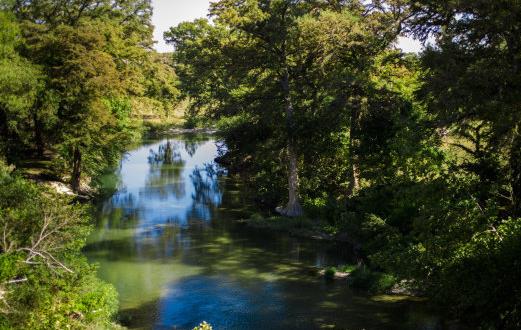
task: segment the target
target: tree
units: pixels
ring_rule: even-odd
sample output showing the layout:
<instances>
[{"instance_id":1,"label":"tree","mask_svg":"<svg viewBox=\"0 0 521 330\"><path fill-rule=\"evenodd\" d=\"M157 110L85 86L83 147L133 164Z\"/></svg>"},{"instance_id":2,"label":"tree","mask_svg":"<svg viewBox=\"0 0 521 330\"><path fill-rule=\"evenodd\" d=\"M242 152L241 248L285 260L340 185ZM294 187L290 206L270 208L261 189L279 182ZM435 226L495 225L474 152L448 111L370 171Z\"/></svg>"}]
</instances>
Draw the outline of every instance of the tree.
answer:
<instances>
[{"instance_id":1,"label":"tree","mask_svg":"<svg viewBox=\"0 0 521 330\"><path fill-rule=\"evenodd\" d=\"M16 148L19 141L28 139L28 136L24 134L30 128L31 114L34 110L34 105L37 94L40 89L41 72L38 68L27 60L20 56L17 49L20 45L21 33L19 26L14 20L12 16L4 12L0 12L0 135L2 138L0 145L0 153L8 156L11 160L15 157L17 152Z\"/></svg>"},{"instance_id":2,"label":"tree","mask_svg":"<svg viewBox=\"0 0 521 330\"><path fill-rule=\"evenodd\" d=\"M303 54L301 67L305 67L306 63L311 63L299 82L299 86L307 86L306 80L313 79L314 85L309 86L310 90L301 92L301 98L306 98L306 94L319 95L321 99L312 106L317 108L324 107L330 111L340 114L345 113L347 117L337 117L336 122L342 125L336 129L344 130L347 125L348 135L348 142L349 168L347 172L348 180L346 196L351 196L360 188L360 145L363 134L361 124L362 117L369 111L371 106L379 106L372 100L380 93L374 89L371 77L376 74L376 61L382 53L389 49L396 37L395 30L396 23L390 16L369 10L360 3L351 1L350 5L337 12L324 10L318 14L307 15L299 21L299 42L294 50ZM334 101L327 106L323 101L328 98ZM319 121L324 118L315 118Z\"/></svg>"},{"instance_id":3,"label":"tree","mask_svg":"<svg viewBox=\"0 0 521 330\"><path fill-rule=\"evenodd\" d=\"M248 1L243 3L235 1L220 1L212 4L211 14L215 16L218 23L240 31L239 37L248 39L240 42L263 52L265 60L255 64L262 69L268 69L275 80L280 84L279 91L279 103L284 112L286 143L288 190L288 202L285 208L278 208L279 213L292 217L302 215L303 211L300 204L299 193L298 158L295 132L296 128L294 117L293 84L293 76L294 72L291 66L291 33L296 29L296 20L306 9L307 3L280 1Z\"/></svg>"},{"instance_id":4,"label":"tree","mask_svg":"<svg viewBox=\"0 0 521 330\"><path fill-rule=\"evenodd\" d=\"M57 92L59 96L58 109L58 148L62 157L70 163L72 188L79 191L82 171L91 173L104 164L108 164L121 149L121 134L127 134L118 124L118 115L128 116L128 113L116 113L112 101L124 96L121 76L114 58L107 50L109 46L104 35L99 32L105 28L108 34L114 26L95 21L85 21L77 27L59 26L51 33L43 35L36 45L35 51L39 59L48 59L44 62L49 83L48 87Z\"/></svg>"},{"instance_id":5,"label":"tree","mask_svg":"<svg viewBox=\"0 0 521 330\"><path fill-rule=\"evenodd\" d=\"M506 164L503 173L508 173L508 177L502 176L496 178L496 183L502 178L508 178L506 194L510 195L510 213L518 217L521 213L521 174L520 161L521 137L519 123L521 119L521 112L519 106L521 75L521 43L519 18L521 14L521 7L517 1L449 1L442 3L434 1L416 1L411 6L413 15L409 23L409 30L424 40L433 34L436 38L436 46L429 47L423 56L424 65L430 72L423 92L431 110L438 115L440 126L451 127L459 135L468 138L469 132L467 128L479 126L488 131L480 142L482 146L474 146L475 155L479 155L474 169L484 182L490 179L488 168L501 164L500 158L506 157Z\"/></svg>"},{"instance_id":6,"label":"tree","mask_svg":"<svg viewBox=\"0 0 521 330\"><path fill-rule=\"evenodd\" d=\"M93 174L115 161L132 134L130 118L132 110L129 99L142 96L148 88L149 73L143 72L151 66L153 54L150 50L152 44L151 7L148 0L124 1L93 1L85 0L60 3L40 1L12 2L5 1L0 5L12 11L20 22L21 31L25 41L20 47L20 54L30 59L41 68L42 73L39 77L39 88L35 93L29 113L34 133L34 141L40 158L47 146L52 154L59 154L53 160L57 169L70 171L70 180L74 190L79 190L82 173Z\"/></svg>"}]
</instances>

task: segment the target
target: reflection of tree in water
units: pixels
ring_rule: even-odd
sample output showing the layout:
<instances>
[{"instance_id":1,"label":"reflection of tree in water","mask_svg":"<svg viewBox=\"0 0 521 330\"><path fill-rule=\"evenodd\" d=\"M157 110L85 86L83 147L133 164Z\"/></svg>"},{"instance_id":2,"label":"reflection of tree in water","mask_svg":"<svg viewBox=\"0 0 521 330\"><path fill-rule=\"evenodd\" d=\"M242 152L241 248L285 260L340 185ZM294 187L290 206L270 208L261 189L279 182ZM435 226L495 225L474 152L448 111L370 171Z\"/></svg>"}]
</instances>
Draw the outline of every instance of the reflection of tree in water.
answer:
<instances>
[{"instance_id":1,"label":"reflection of tree in water","mask_svg":"<svg viewBox=\"0 0 521 330\"><path fill-rule=\"evenodd\" d=\"M196 167L190 176L194 188L194 192L192 196L193 202L192 209L190 210L191 216L206 220L210 219L212 210L220 205L222 200L222 190L219 184L219 176L225 173L223 169L219 168L217 164L214 163L210 164L206 164L202 167Z\"/></svg>"},{"instance_id":2,"label":"reflection of tree in water","mask_svg":"<svg viewBox=\"0 0 521 330\"><path fill-rule=\"evenodd\" d=\"M172 143L171 141L167 140L166 144L159 145L157 153L154 149L150 149L150 154L148 158L149 163L154 165L161 164L173 164L177 162L182 161L180 153L178 150L179 148L179 142Z\"/></svg>"},{"instance_id":3,"label":"reflection of tree in water","mask_svg":"<svg viewBox=\"0 0 521 330\"><path fill-rule=\"evenodd\" d=\"M185 163L181 156L180 150L180 143L168 141L166 143L159 146L157 152L151 149L148 159L150 166L150 172L147 178L143 193L149 195L150 197L167 198L172 192L176 198L180 199L186 194L184 183L182 179L182 174Z\"/></svg>"},{"instance_id":4,"label":"reflection of tree in water","mask_svg":"<svg viewBox=\"0 0 521 330\"><path fill-rule=\"evenodd\" d=\"M217 158L221 158L228 152L228 148L226 144L223 140L218 140L215 142L217 149Z\"/></svg>"},{"instance_id":5,"label":"reflection of tree in water","mask_svg":"<svg viewBox=\"0 0 521 330\"><path fill-rule=\"evenodd\" d=\"M192 157L193 157L199 147L208 141L206 139L202 139L199 137L195 135L190 135L192 136L186 136L184 142L185 150L191 158Z\"/></svg>"}]
</instances>

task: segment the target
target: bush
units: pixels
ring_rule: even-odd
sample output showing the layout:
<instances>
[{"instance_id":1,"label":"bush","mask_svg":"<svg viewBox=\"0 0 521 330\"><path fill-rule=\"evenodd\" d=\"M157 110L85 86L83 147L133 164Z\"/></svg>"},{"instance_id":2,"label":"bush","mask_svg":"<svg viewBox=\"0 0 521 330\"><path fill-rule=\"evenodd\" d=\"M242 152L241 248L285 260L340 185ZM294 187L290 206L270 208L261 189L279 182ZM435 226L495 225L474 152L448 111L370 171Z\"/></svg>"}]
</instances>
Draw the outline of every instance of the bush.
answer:
<instances>
[{"instance_id":1,"label":"bush","mask_svg":"<svg viewBox=\"0 0 521 330\"><path fill-rule=\"evenodd\" d=\"M197 127L198 121L196 117L194 116L188 116L183 124L183 128L188 129L192 129Z\"/></svg>"},{"instance_id":2,"label":"bush","mask_svg":"<svg viewBox=\"0 0 521 330\"><path fill-rule=\"evenodd\" d=\"M506 220L496 228L488 230L474 236L470 242L461 245L454 255L453 259L446 263L436 275L438 280L432 288L433 295L438 302L450 301L456 306L455 310L456 316L464 319L471 324L487 326L491 328L502 329L521 329L521 321L521 219L510 218ZM480 324L474 323L478 320Z\"/></svg>"},{"instance_id":3,"label":"bush","mask_svg":"<svg viewBox=\"0 0 521 330\"><path fill-rule=\"evenodd\" d=\"M330 280L334 279L337 269L334 267L330 267L325 270L324 276L326 280Z\"/></svg>"},{"instance_id":4,"label":"bush","mask_svg":"<svg viewBox=\"0 0 521 330\"><path fill-rule=\"evenodd\" d=\"M75 204L67 197L62 196L12 174L10 169L0 163L0 225L4 230L4 236L0 243L0 319L0 329L45 329L68 328L110 328L117 309L117 295L115 289L97 278L95 268L89 264L81 252L90 228L86 207Z\"/></svg>"},{"instance_id":5,"label":"bush","mask_svg":"<svg viewBox=\"0 0 521 330\"><path fill-rule=\"evenodd\" d=\"M362 266L352 271L349 277L349 285L354 288L367 291L374 294L379 293L383 293L387 291L394 286L397 281L395 277L389 274L384 273L370 270L367 266Z\"/></svg>"}]
</instances>

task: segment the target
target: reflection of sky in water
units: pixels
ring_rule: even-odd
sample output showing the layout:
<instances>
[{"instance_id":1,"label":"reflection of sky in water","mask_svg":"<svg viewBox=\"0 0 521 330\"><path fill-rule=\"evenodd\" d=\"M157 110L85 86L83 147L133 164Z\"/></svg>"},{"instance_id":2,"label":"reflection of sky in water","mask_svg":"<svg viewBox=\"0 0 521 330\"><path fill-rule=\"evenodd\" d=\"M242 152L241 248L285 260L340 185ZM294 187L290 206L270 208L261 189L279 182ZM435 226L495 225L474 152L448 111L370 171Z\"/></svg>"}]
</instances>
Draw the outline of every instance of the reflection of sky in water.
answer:
<instances>
[{"instance_id":1,"label":"reflection of sky in water","mask_svg":"<svg viewBox=\"0 0 521 330\"><path fill-rule=\"evenodd\" d=\"M96 229L89 239L85 252L90 260L99 264L99 276L114 285L119 292L122 322L132 329L191 329L205 319L217 329L311 329L333 326L343 329L438 329L437 319L421 311L415 312L414 306L379 303L353 293L343 282L327 283L309 271L308 266L338 264L340 253L338 246L292 238L279 233L272 235L249 230L229 220L237 217L235 210L244 207L243 192L226 178L217 178L214 167L207 167L218 153L214 140L185 137L147 144L129 153L118 171L120 185L118 191L103 204Z\"/></svg>"},{"instance_id":2,"label":"reflection of sky in water","mask_svg":"<svg viewBox=\"0 0 521 330\"><path fill-rule=\"evenodd\" d=\"M130 153L123 162L120 171L120 181L122 185L117 192L105 205L104 210L112 213L116 209L122 210L125 218L133 217L139 219L135 227L137 237L156 237L162 230L162 226L166 224L174 224L185 227L189 222L204 221L209 221L211 217L211 208L220 205L222 194L218 185L216 176L205 168L204 164L211 164L217 153L217 147L213 141L207 141L196 143L175 140L170 143L173 153L170 161L164 161L164 151L167 141L144 146ZM152 156L163 151L162 155L156 159Z\"/></svg>"},{"instance_id":3,"label":"reflection of sky in water","mask_svg":"<svg viewBox=\"0 0 521 330\"><path fill-rule=\"evenodd\" d=\"M285 315L283 301L277 295L279 289L276 283L262 283L262 285L250 285L245 288L237 285L234 281L225 277L193 276L171 286L167 296L161 302L159 308L159 318L156 323L156 329L172 329L172 324L176 324L178 328L189 329L193 327L194 320L211 320L214 329L247 329L258 328L263 324L273 324L274 317L282 321Z\"/></svg>"}]
</instances>

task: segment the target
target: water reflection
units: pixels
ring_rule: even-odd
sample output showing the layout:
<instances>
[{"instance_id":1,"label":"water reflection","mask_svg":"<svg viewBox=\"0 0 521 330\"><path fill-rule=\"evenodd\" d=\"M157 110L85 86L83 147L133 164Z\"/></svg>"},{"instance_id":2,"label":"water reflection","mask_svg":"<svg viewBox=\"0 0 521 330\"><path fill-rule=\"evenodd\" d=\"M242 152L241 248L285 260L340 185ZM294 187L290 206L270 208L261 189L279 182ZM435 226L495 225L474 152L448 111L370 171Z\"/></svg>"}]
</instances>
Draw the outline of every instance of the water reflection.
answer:
<instances>
[{"instance_id":1,"label":"water reflection","mask_svg":"<svg viewBox=\"0 0 521 330\"><path fill-rule=\"evenodd\" d=\"M215 166L213 160L221 147L207 137L193 136L150 142L131 152L123 162L118 174L120 182L116 193L100 206L97 228L90 239L85 252L91 260L100 263L99 276L115 285L120 295L122 321L131 328L156 329L189 329L205 319L219 329L309 329L334 326L344 329L374 329L385 328L408 329L434 329L440 326L438 321L422 311L418 306L405 303L390 304L354 294L342 283L326 283L311 273L310 268L317 265L337 264L342 257L337 246L299 240L288 237L250 231L229 220L243 215L247 199L238 185L224 175L225 171Z\"/></svg>"},{"instance_id":2,"label":"water reflection","mask_svg":"<svg viewBox=\"0 0 521 330\"><path fill-rule=\"evenodd\" d=\"M184 178L182 176L183 171L185 166L185 162L181 155L180 148L180 142L173 143L168 140L165 144L160 144L158 150L150 149L148 159L150 165L150 169L147 178L145 188L141 193L146 195L150 198L168 199L169 195L172 194L174 199L182 199L186 194Z\"/></svg>"}]
</instances>

